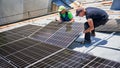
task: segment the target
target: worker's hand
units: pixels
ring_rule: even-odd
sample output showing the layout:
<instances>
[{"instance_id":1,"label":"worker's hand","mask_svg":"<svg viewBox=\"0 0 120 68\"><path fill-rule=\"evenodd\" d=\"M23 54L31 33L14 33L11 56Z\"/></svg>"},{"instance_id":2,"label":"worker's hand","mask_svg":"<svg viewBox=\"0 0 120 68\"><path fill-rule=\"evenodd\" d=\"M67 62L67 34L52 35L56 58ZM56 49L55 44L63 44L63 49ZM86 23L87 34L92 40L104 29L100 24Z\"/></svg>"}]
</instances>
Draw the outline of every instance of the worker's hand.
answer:
<instances>
[{"instance_id":1,"label":"worker's hand","mask_svg":"<svg viewBox=\"0 0 120 68\"><path fill-rule=\"evenodd\" d=\"M71 21L68 22L73 23L75 21L72 17Z\"/></svg>"},{"instance_id":2,"label":"worker's hand","mask_svg":"<svg viewBox=\"0 0 120 68\"><path fill-rule=\"evenodd\" d=\"M61 20L57 20L57 21L60 25L62 22Z\"/></svg>"},{"instance_id":3,"label":"worker's hand","mask_svg":"<svg viewBox=\"0 0 120 68\"><path fill-rule=\"evenodd\" d=\"M86 31L83 31L83 33L86 33Z\"/></svg>"},{"instance_id":4,"label":"worker's hand","mask_svg":"<svg viewBox=\"0 0 120 68\"><path fill-rule=\"evenodd\" d=\"M73 23L73 21L69 21L69 23Z\"/></svg>"},{"instance_id":5,"label":"worker's hand","mask_svg":"<svg viewBox=\"0 0 120 68\"><path fill-rule=\"evenodd\" d=\"M87 33L92 31L88 29L84 31L83 32L83 33Z\"/></svg>"}]
</instances>

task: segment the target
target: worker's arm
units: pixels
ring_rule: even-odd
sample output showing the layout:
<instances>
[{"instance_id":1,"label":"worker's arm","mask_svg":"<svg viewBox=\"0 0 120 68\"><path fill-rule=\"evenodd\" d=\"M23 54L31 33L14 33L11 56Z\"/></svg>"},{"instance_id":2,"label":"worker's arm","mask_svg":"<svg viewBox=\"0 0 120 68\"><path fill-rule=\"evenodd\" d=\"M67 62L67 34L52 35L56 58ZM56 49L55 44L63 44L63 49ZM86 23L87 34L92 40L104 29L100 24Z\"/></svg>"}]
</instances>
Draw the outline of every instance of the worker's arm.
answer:
<instances>
[{"instance_id":1,"label":"worker's arm","mask_svg":"<svg viewBox=\"0 0 120 68\"><path fill-rule=\"evenodd\" d=\"M71 12L68 12L68 16L70 20L71 19L69 22L71 23L75 21Z\"/></svg>"},{"instance_id":2,"label":"worker's arm","mask_svg":"<svg viewBox=\"0 0 120 68\"><path fill-rule=\"evenodd\" d=\"M90 31L94 30L94 26L93 21L91 18L87 20L89 26L90 27L83 32L83 33L92 32Z\"/></svg>"},{"instance_id":3,"label":"worker's arm","mask_svg":"<svg viewBox=\"0 0 120 68\"><path fill-rule=\"evenodd\" d=\"M62 19L61 18L57 21L62 22Z\"/></svg>"},{"instance_id":4,"label":"worker's arm","mask_svg":"<svg viewBox=\"0 0 120 68\"><path fill-rule=\"evenodd\" d=\"M69 22L71 23L75 21L73 17Z\"/></svg>"}]
</instances>

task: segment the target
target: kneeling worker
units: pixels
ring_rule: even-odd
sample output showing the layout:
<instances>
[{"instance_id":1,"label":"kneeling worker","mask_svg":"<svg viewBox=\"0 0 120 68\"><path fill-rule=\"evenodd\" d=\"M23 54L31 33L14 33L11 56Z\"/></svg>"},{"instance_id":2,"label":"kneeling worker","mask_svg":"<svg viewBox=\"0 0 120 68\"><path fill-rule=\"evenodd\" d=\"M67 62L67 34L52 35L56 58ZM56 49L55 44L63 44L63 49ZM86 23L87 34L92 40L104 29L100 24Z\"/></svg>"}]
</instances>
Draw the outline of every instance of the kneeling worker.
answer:
<instances>
[{"instance_id":1,"label":"kneeling worker","mask_svg":"<svg viewBox=\"0 0 120 68\"><path fill-rule=\"evenodd\" d=\"M88 43L92 43L91 42L90 36L92 36L90 35L95 36L95 29L94 28L98 27L98 26L106 24L106 23L108 20L108 15L104 10L97 8L93 7L89 7L85 9L81 7L82 8L78 8L76 11L76 16L80 16L81 17L86 16L87 22L84 23L84 29L85 29L83 33L85 33L84 41L79 42L82 44Z\"/></svg>"},{"instance_id":2,"label":"kneeling worker","mask_svg":"<svg viewBox=\"0 0 120 68\"><path fill-rule=\"evenodd\" d=\"M66 21L71 23L74 22L73 16L71 12L66 10L67 9L63 6L60 6L58 10L60 15L60 19L59 22L66 22Z\"/></svg>"}]
</instances>

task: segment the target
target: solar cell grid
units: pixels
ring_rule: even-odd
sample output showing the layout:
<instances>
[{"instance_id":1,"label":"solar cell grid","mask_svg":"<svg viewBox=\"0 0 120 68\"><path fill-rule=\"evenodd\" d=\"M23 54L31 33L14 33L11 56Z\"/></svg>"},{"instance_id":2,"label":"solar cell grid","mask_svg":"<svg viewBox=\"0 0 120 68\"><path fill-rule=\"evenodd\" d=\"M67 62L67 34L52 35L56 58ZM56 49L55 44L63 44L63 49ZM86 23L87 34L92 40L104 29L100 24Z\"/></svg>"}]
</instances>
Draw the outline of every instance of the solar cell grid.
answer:
<instances>
[{"instance_id":1,"label":"solar cell grid","mask_svg":"<svg viewBox=\"0 0 120 68\"><path fill-rule=\"evenodd\" d=\"M11 30L0 33L0 45L6 44L13 41L23 38L26 36L28 36L33 33L33 32L39 28L42 28L39 26L31 25L28 25L24 26Z\"/></svg>"},{"instance_id":2,"label":"solar cell grid","mask_svg":"<svg viewBox=\"0 0 120 68\"><path fill-rule=\"evenodd\" d=\"M13 55L9 56L7 58L16 65L18 66L16 67L21 67L22 68L26 66L27 64L28 66L28 63L21 59Z\"/></svg>"},{"instance_id":3,"label":"solar cell grid","mask_svg":"<svg viewBox=\"0 0 120 68\"><path fill-rule=\"evenodd\" d=\"M17 34L7 33L9 34L5 33L7 34L2 34L4 35L0 37L0 43L1 45L14 41L18 39L23 38L24 37Z\"/></svg>"},{"instance_id":4,"label":"solar cell grid","mask_svg":"<svg viewBox=\"0 0 120 68\"><path fill-rule=\"evenodd\" d=\"M67 28L59 30L59 32L64 32L69 33L81 31L80 28L72 29L74 28L70 29L72 28L65 29Z\"/></svg>"},{"instance_id":5,"label":"solar cell grid","mask_svg":"<svg viewBox=\"0 0 120 68\"><path fill-rule=\"evenodd\" d=\"M3 32L1 32L0 35L0 37L11 35L12 34L7 31Z\"/></svg>"},{"instance_id":6,"label":"solar cell grid","mask_svg":"<svg viewBox=\"0 0 120 68\"><path fill-rule=\"evenodd\" d=\"M10 55L10 54L20 50L26 48L35 44L39 42L36 42L36 41L29 39L24 39L10 44L8 44L4 46L0 47L0 54L4 55L2 56L6 56Z\"/></svg>"},{"instance_id":7,"label":"solar cell grid","mask_svg":"<svg viewBox=\"0 0 120 68\"><path fill-rule=\"evenodd\" d=\"M0 37L10 36L14 35L17 36L17 34L15 34L11 33L7 31L5 32L0 33Z\"/></svg>"},{"instance_id":8,"label":"solar cell grid","mask_svg":"<svg viewBox=\"0 0 120 68\"><path fill-rule=\"evenodd\" d=\"M46 26L33 35L32 38L40 41L54 45L60 46L63 47L67 47L67 45L75 39L83 29L83 24L78 23L74 22L76 23L69 23L65 24L64 22L64 24L60 24L61 26L61 28L57 27L58 23L56 26L55 24L57 23L54 24L54 21L51 25L51 23ZM50 26L52 26L53 24L53 27Z\"/></svg>"},{"instance_id":9,"label":"solar cell grid","mask_svg":"<svg viewBox=\"0 0 120 68\"><path fill-rule=\"evenodd\" d=\"M77 66L75 65L83 66L82 62L83 63L85 62L83 61L90 62L87 60L91 60L95 58L95 57L90 56L92 57L89 56L88 58L88 55L80 54L79 52L79 54L75 52L66 50L65 50L61 52L56 54L53 56L33 66L36 67L45 67L58 68L66 68L66 67L70 68L74 68Z\"/></svg>"},{"instance_id":10,"label":"solar cell grid","mask_svg":"<svg viewBox=\"0 0 120 68\"><path fill-rule=\"evenodd\" d=\"M59 24L61 25L56 25L50 26L52 25L46 26L44 27L47 29L54 29L59 28L63 25Z\"/></svg>"},{"instance_id":11,"label":"solar cell grid","mask_svg":"<svg viewBox=\"0 0 120 68\"><path fill-rule=\"evenodd\" d=\"M55 36L56 35L63 37L61 36L66 37L64 36L72 38L80 34L78 33L80 32L75 33L77 32L73 33L75 32L72 33L64 32L57 32L53 35Z\"/></svg>"},{"instance_id":12,"label":"solar cell grid","mask_svg":"<svg viewBox=\"0 0 120 68\"><path fill-rule=\"evenodd\" d=\"M13 68L15 67L4 60L0 58L0 68Z\"/></svg>"},{"instance_id":13,"label":"solar cell grid","mask_svg":"<svg viewBox=\"0 0 120 68\"><path fill-rule=\"evenodd\" d=\"M63 41L67 42L67 41L70 42L71 40L71 37L63 36L62 38L61 35L56 35L51 37L56 40L61 40L61 42L65 42ZM69 40L70 40L70 41L69 41Z\"/></svg>"},{"instance_id":14,"label":"solar cell grid","mask_svg":"<svg viewBox=\"0 0 120 68\"><path fill-rule=\"evenodd\" d=\"M54 39L50 39L45 42L47 43L61 47L64 47L68 45L70 43L63 41Z\"/></svg>"},{"instance_id":15,"label":"solar cell grid","mask_svg":"<svg viewBox=\"0 0 120 68\"><path fill-rule=\"evenodd\" d=\"M55 34L48 39L47 39L46 43L47 43L59 46L63 47L67 47L69 43L73 41L75 37L76 39L79 34L83 29L83 24L80 25L78 29L78 25L76 29L75 26L73 30L72 25L72 23L69 24L68 22L67 24L57 31L56 32ZM68 25L72 27L67 27L65 26L69 26ZM81 23L76 23L79 24ZM74 23L73 22L73 24L74 24Z\"/></svg>"},{"instance_id":16,"label":"solar cell grid","mask_svg":"<svg viewBox=\"0 0 120 68\"><path fill-rule=\"evenodd\" d=\"M16 67L24 67L32 63L45 57L61 49L61 48L51 45L35 41L31 39L26 38L26 39L21 40L10 44L8 44L4 46L0 47L0 55L1 55L8 59L8 60L16 65L18 66Z\"/></svg>"},{"instance_id":17,"label":"solar cell grid","mask_svg":"<svg viewBox=\"0 0 120 68\"><path fill-rule=\"evenodd\" d=\"M64 24L66 23L61 24L55 23L57 22L52 22L43 28L38 31L38 32L34 34L29 38L22 39L18 41L8 44L6 44L10 42L19 39L24 37L22 36L28 36L34 32L41 27L30 25L25 26L1 33L0 34L1 38L0 39L1 40L0 43L1 45L5 44L4 46L0 46L0 55L1 55L9 61L6 61L0 58L0 67L6 68L9 67L14 68L13 66L14 65L18 67L19 68L23 68L33 63L34 63L36 64L28 68L82 68L80 67L87 68L115 68L120 67L120 63L112 61L97 57L86 54L80 53L70 50L66 49L57 53L56 52L62 49L60 47L64 47L68 46L71 42L75 40L79 34L83 29L83 24L77 23L70 23ZM42 59L45 59L41 61L40 62L36 63L35 62ZM34 39L40 40L41 41L37 41L33 40ZM33 39L29 39L32 38L34 38ZM57 45L56 46L52 46L55 45ZM14 64L12 65L10 63ZM52 53L56 53L54 54ZM53 45L50 45L51 44ZM51 55L52 54L54 55ZM50 55L52 56L49 56ZM47 57L49 58L46 58Z\"/></svg>"},{"instance_id":18,"label":"solar cell grid","mask_svg":"<svg viewBox=\"0 0 120 68\"><path fill-rule=\"evenodd\" d=\"M46 33L51 35L55 33L56 31L57 30L45 29L41 29L40 31L35 34L37 34L41 35L41 33ZM34 34L34 36L35 36L35 35Z\"/></svg>"},{"instance_id":19,"label":"solar cell grid","mask_svg":"<svg viewBox=\"0 0 120 68\"><path fill-rule=\"evenodd\" d=\"M43 42L47 39L47 37L38 35L33 35L35 36L29 37L32 39Z\"/></svg>"},{"instance_id":20,"label":"solar cell grid","mask_svg":"<svg viewBox=\"0 0 120 68\"><path fill-rule=\"evenodd\" d=\"M38 29L42 28L40 26L30 25L26 25L21 27L8 31L8 32L21 35L24 36L28 36Z\"/></svg>"},{"instance_id":21,"label":"solar cell grid","mask_svg":"<svg viewBox=\"0 0 120 68\"><path fill-rule=\"evenodd\" d=\"M57 27L57 25L55 26L46 26L44 29L56 30L60 28L61 27Z\"/></svg>"},{"instance_id":22,"label":"solar cell grid","mask_svg":"<svg viewBox=\"0 0 120 68\"><path fill-rule=\"evenodd\" d=\"M13 35L11 36L5 36L0 38L0 41L1 45L6 44L13 41L17 40L21 38L22 38L24 37L17 35L19 36Z\"/></svg>"},{"instance_id":23,"label":"solar cell grid","mask_svg":"<svg viewBox=\"0 0 120 68\"><path fill-rule=\"evenodd\" d=\"M97 57L86 54L80 53L65 49L65 50L62 51L44 60L28 68L119 68L120 64L120 63L119 63L109 60Z\"/></svg>"},{"instance_id":24,"label":"solar cell grid","mask_svg":"<svg viewBox=\"0 0 120 68\"><path fill-rule=\"evenodd\" d=\"M59 24L55 22L52 22L50 23L41 29L33 35L30 37L41 41L45 41L51 36L65 24Z\"/></svg>"},{"instance_id":25,"label":"solar cell grid","mask_svg":"<svg viewBox=\"0 0 120 68\"><path fill-rule=\"evenodd\" d=\"M22 30L28 30L28 29L33 28L35 27L35 25L26 25L13 29L9 31L13 31L14 32L14 31L22 31ZM36 26L36 27L38 27Z\"/></svg>"},{"instance_id":26,"label":"solar cell grid","mask_svg":"<svg viewBox=\"0 0 120 68\"><path fill-rule=\"evenodd\" d=\"M40 33L35 35L37 35L47 37L51 36L51 33L47 32L38 32Z\"/></svg>"},{"instance_id":27,"label":"solar cell grid","mask_svg":"<svg viewBox=\"0 0 120 68\"><path fill-rule=\"evenodd\" d=\"M41 27L40 26L32 25L26 25L19 27L8 31L12 32L16 32L21 31L29 30L37 28Z\"/></svg>"},{"instance_id":28,"label":"solar cell grid","mask_svg":"<svg viewBox=\"0 0 120 68\"><path fill-rule=\"evenodd\" d=\"M34 61L38 61L37 60L23 53L19 52L17 53L16 53L13 55L11 56L15 56L21 59L30 64L31 63L36 62Z\"/></svg>"}]
</instances>

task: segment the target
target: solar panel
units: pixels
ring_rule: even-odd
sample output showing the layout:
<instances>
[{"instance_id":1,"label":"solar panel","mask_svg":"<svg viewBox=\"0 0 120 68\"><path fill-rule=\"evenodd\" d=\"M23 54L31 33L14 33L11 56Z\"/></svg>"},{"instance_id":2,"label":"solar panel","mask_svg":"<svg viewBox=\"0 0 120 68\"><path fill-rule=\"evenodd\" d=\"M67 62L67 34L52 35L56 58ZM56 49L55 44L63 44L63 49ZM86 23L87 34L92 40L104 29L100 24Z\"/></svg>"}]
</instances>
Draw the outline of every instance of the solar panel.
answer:
<instances>
[{"instance_id":1,"label":"solar panel","mask_svg":"<svg viewBox=\"0 0 120 68\"><path fill-rule=\"evenodd\" d=\"M51 45L39 42L28 38L25 38L25 39L9 44L8 44L4 46L0 47L0 55L1 55L9 60L9 62L10 62L16 66L19 67L23 68L24 67L34 62L47 56L61 49L61 48L53 46L54 45Z\"/></svg>"},{"instance_id":2,"label":"solar panel","mask_svg":"<svg viewBox=\"0 0 120 68\"><path fill-rule=\"evenodd\" d=\"M120 63L105 59L93 56L86 54L80 53L66 49L62 51L44 60L38 63L37 63L34 65L28 68L119 68L120 67Z\"/></svg>"},{"instance_id":3,"label":"solar panel","mask_svg":"<svg viewBox=\"0 0 120 68\"><path fill-rule=\"evenodd\" d=\"M12 41L16 41L17 40L28 36L38 29L42 28L40 26L30 25L26 25L18 28L17 28L7 31L0 33L0 45L6 44L12 42Z\"/></svg>"},{"instance_id":4,"label":"solar panel","mask_svg":"<svg viewBox=\"0 0 120 68\"><path fill-rule=\"evenodd\" d=\"M40 30L31 37L33 38L43 42L54 45L62 47L68 47L69 43L74 41L75 39L76 38L77 38L79 34L83 29L83 24L79 23L74 22L76 23L67 23L59 24L55 22L53 22L49 24Z\"/></svg>"},{"instance_id":5,"label":"solar panel","mask_svg":"<svg viewBox=\"0 0 120 68\"><path fill-rule=\"evenodd\" d=\"M32 64L34 65L31 66L28 68L32 68L50 68L48 67L55 68L78 68L85 67L83 68L90 67L94 67L94 68L98 67L98 68L102 67L102 66L106 68L109 67L119 67L120 65L120 63L119 63L112 61L97 57L86 54L81 53L66 49L61 50L62 48L48 44L40 42L27 38L24 39L19 41L13 42L15 43L8 44L4 46L0 47L0 55L9 61L5 61L5 62L2 60L0 58L0 60L5 63L4 64L4 66L0 64L0 66L4 67L3 68L7 67L6 68L12 65L13 66L15 66L19 68L23 68L28 66ZM36 61L40 60L42 61L38 62ZM34 64L32 63L36 63ZM60 50L62 51L59 51ZM60 52L57 52L58 51ZM7 65L8 63L8 66Z\"/></svg>"},{"instance_id":6,"label":"solar panel","mask_svg":"<svg viewBox=\"0 0 120 68\"><path fill-rule=\"evenodd\" d=\"M109 20L105 25L102 25L96 28L96 31L107 32L120 32L120 19L117 19L113 20L115 19L111 20L113 19Z\"/></svg>"},{"instance_id":7,"label":"solar panel","mask_svg":"<svg viewBox=\"0 0 120 68\"><path fill-rule=\"evenodd\" d=\"M28 36L38 29L42 28L40 27L42 26L30 25L26 25L21 27L8 31L11 33L13 33L21 35L26 37L27 36Z\"/></svg>"},{"instance_id":8,"label":"solar panel","mask_svg":"<svg viewBox=\"0 0 120 68\"><path fill-rule=\"evenodd\" d=\"M30 39L25 39L12 43L8 44L0 47L0 54L4 56L10 55L10 54L25 48L30 46L36 43L39 43L35 41Z\"/></svg>"},{"instance_id":9,"label":"solar panel","mask_svg":"<svg viewBox=\"0 0 120 68\"><path fill-rule=\"evenodd\" d=\"M77 23L67 23L59 24L55 22L52 22L43 28L31 25L24 26L19 28L8 31L1 33L0 34L0 45L1 43L0 50L0 67L3 68L22 68L26 67L33 68L113 68L120 67L120 63L113 61L97 57L90 55L77 52L67 49L65 49L67 47L76 39L79 34L83 29L83 24ZM27 36L31 35L32 33L33 35L29 38L23 36ZM39 31L34 34L33 33L38 29L40 29ZM3 44L5 44L7 45L2 46ZM65 47L65 48L61 48L61 47ZM24 39L21 39L22 37ZM11 41L15 41L15 42L13 42ZM10 44L6 44L7 43L9 43ZM18 41L17 41L14 40L18 40ZM37 38L37 42L36 40ZM12 42L10 43L8 42ZM56 46L53 46L54 45Z\"/></svg>"},{"instance_id":10,"label":"solar panel","mask_svg":"<svg viewBox=\"0 0 120 68\"><path fill-rule=\"evenodd\" d=\"M0 33L0 46L7 43L14 41L18 39L22 38L24 37L17 34L10 33L6 31L7 32L4 32Z\"/></svg>"},{"instance_id":11,"label":"solar panel","mask_svg":"<svg viewBox=\"0 0 120 68\"><path fill-rule=\"evenodd\" d=\"M69 43L74 41L75 39L76 38L77 38L79 34L83 29L83 24L77 23L68 23L60 29L52 36L45 42L51 44L58 46L67 47L68 47Z\"/></svg>"},{"instance_id":12,"label":"solar panel","mask_svg":"<svg viewBox=\"0 0 120 68\"><path fill-rule=\"evenodd\" d=\"M5 59L0 58L0 68L13 68L15 67L4 60Z\"/></svg>"},{"instance_id":13,"label":"solar panel","mask_svg":"<svg viewBox=\"0 0 120 68\"><path fill-rule=\"evenodd\" d=\"M64 24L59 24L56 22L52 22L50 23L37 32L33 35L31 37L38 40L43 41L47 40L51 35L55 33L58 29L62 27Z\"/></svg>"},{"instance_id":14,"label":"solar panel","mask_svg":"<svg viewBox=\"0 0 120 68\"><path fill-rule=\"evenodd\" d=\"M31 34L36 30L39 28L42 28L39 26L31 25L28 25L24 26L11 30L0 33L0 46L4 46L5 45L19 40L23 38L25 38L25 36L29 36Z\"/></svg>"}]
</instances>

